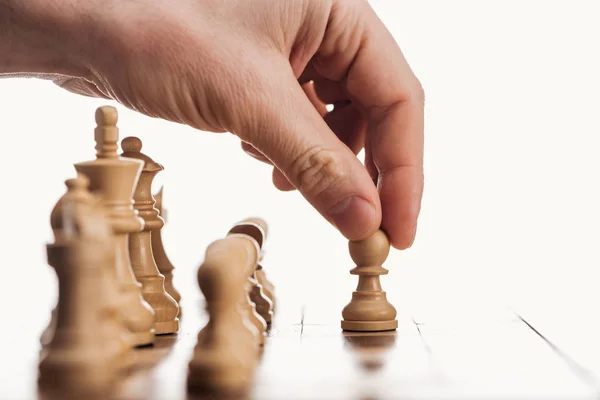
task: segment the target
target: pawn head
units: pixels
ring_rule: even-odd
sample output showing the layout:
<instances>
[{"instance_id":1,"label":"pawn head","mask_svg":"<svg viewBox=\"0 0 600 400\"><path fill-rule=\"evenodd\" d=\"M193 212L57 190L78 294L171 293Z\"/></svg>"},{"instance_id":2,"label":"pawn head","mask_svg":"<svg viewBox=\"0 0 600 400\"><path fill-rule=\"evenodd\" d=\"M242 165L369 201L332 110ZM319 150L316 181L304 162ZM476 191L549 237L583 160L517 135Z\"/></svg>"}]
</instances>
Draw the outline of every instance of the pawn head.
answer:
<instances>
[{"instance_id":1,"label":"pawn head","mask_svg":"<svg viewBox=\"0 0 600 400\"><path fill-rule=\"evenodd\" d=\"M68 192L87 190L89 186L90 181L89 180L85 175L79 174L78 175L78 176L74 178L67 179L65 182Z\"/></svg>"},{"instance_id":2,"label":"pawn head","mask_svg":"<svg viewBox=\"0 0 600 400\"><path fill-rule=\"evenodd\" d=\"M381 266L385 261L389 253L390 245L387 235L381 230L379 230L370 237L366 239L358 241L349 241L349 250L352 260L359 266Z\"/></svg>"},{"instance_id":3,"label":"pawn head","mask_svg":"<svg viewBox=\"0 0 600 400\"><path fill-rule=\"evenodd\" d=\"M130 136L131 137L127 137L122 140L121 145L123 152L132 152L137 153L141 152L142 146L142 141L138 137Z\"/></svg>"}]
</instances>

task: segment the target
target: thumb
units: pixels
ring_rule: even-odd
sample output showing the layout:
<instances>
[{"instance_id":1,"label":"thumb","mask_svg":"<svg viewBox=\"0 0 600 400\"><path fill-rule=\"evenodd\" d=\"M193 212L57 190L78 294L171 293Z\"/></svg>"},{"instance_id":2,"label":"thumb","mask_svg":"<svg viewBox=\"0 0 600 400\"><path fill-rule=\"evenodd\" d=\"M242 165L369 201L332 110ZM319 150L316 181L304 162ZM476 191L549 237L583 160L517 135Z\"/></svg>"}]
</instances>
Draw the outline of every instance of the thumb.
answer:
<instances>
[{"instance_id":1,"label":"thumb","mask_svg":"<svg viewBox=\"0 0 600 400\"><path fill-rule=\"evenodd\" d=\"M381 222L381 207L377 190L366 169L353 153L331 130L307 97L293 74L288 64L287 68L270 68L268 76L261 80L261 93L249 93L245 100L245 116L241 116L242 120L247 121L240 130L242 139L250 143L269 159L320 214L336 227L348 240L361 240L371 235L378 229Z\"/></svg>"}]
</instances>

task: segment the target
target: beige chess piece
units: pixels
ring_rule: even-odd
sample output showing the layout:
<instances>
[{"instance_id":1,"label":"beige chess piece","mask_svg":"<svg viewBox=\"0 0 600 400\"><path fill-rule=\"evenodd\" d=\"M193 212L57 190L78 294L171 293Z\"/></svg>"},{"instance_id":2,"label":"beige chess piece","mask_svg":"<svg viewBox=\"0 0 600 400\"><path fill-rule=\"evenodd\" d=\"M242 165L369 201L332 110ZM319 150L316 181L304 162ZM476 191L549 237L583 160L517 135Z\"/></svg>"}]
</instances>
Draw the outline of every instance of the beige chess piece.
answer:
<instances>
[{"instance_id":1,"label":"beige chess piece","mask_svg":"<svg viewBox=\"0 0 600 400\"><path fill-rule=\"evenodd\" d=\"M264 319L267 324L271 324L273 315L273 302L266 293L262 285L257 278L257 273L260 269L262 272L262 267L258 261L249 278L250 286L250 300L255 304L255 308L259 315ZM261 225L254 221L258 219L247 219L236 224L230 231L230 233L236 233L247 234L254 238L262 249L263 244L266 237L265 231ZM262 250L259 257L262 257Z\"/></svg>"},{"instance_id":2,"label":"beige chess piece","mask_svg":"<svg viewBox=\"0 0 600 400\"><path fill-rule=\"evenodd\" d=\"M174 267L168 257L165 250L162 238L162 232L163 228L158 228L151 232L152 249L153 255L160 273L166 278L164 284L167 292L177 303L179 307L179 311L178 318L181 319L182 315L182 311L180 303L181 297L180 293L176 289L173 284L173 273ZM161 187L158 193L154 194L155 202L156 200L155 206L163 220L167 223L167 211L163 206L163 188Z\"/></svg>"},{"instance_id":3,"label":"beige chess piece","mask_svg":"<svg viewBox=\"0 0 600 400\"><path fill-rule=\"evenodd\" d=\"M145 222L142 232L130 233L129 248L131 262L136 278L142 285L142 294L144 298L151 306L155 313L155 320L154 327L156 334L168 334L177 332L179 328L179 321L177 317L179 310L177 303L165 290L164 277L159 271L152 252L151 233L163 227L164 222L160 216L158 210L154 207L155 203L151 190L152 182L156 174L164 168L142 152L142 141L136 137L126 137L121 143L123 157L141 160L144 164L139 181L134 193L134 207Z\"/></svg>"},{"instance_id":4,"label":"beige chess piece","mask_svg":"<svg viewBox=\"0 0 600 400\"><path fill-rule=\"evenodd\" d=\"M264 234L261 244L261 251L255 272L254 277L262 287L262 291L270 300L272 304L271 310L273 315L276 310L275 287L267 278L263 265L264 253L265 255L264 247L268 234L268 225L264 219L256 217L244 219L244 221L258 225L262 230Z\"/></svg>"},{"instance_id":5,"label":"beige chess piece","mask_svg":"<svg viewBox=\"0 0 600 400\"><path fill-rule=\"evenodd\" d=\"M152 344L154 337L154 312L148 303L142 298L141 287L134 275L129 256L129 233L140 231L143 227L144 223L132 206L132 196L140 176L143 165L142 161L120 157L117 153L117 144L119 131L116 125L118 120L117 110L113 107L105 106L97 109L96 114L97 126L95 130L96 152L96 160L74 164L78 173L83 174L90 179L90 191L101 197L116 236L116 257L112 267L116 272L116 279L120 286L120 314L131 334L130 339L132 346L140 346Z\"/></svg>"},{"instance_id":6,"label":"beige chess piece","mask_svg":"<svg viewBox=\"0 0 600 400\"><path fill-rule=\"evenodd\" d=\"M373 236L361 241L349 241L349 247L350 255L357 266L349 272L359 277L357 288L353 293L351 302L342 310L343 319L341 323L342 329L348 331L384 331L397 329L398 324L396 319L396 310L387 300L386 293L381 289L380 276L389 273L382 265L389 254L390 244L386 234L380 229Z\"/></svg>"},{"instance_id":7,"label":"beige chess piece","mask_svg":"<svg viewBox=\"0 0 600 400\"><path fill-rule=\"evenodd\" d=\"M247 273L257 261L259 248L255 240L246 235L233 234L211 244L207 249L204 261L198 271L198 282L201 290L205 297L209 320L207 324L198 334L198 341L189 364L188 383L188 390L192 392L204 391L230 393L246 392L251 385L258 360L258 353L255 338L239 311L240 293L244 292L247 281Z\"/></svg>"},{"instance_id":8,"label":"beige chess piece","mask_svg":"<svg viewBox=\"0 0 600 400\"><path fill-rule=\"evenodd\" d=\"M266 339L267 324L265 320L257 311L255 303L251 300L250 296L253 286L256 282L252 277L255 265L252 265L246 272L247 280L244 287L244 291L240 293L240 310L248 321L253 325L253 330L258 346L264 346ZM253 235L248 234L249 228L253 228L246 224L237 224L228 232L228 236L240 234L250 238L256 242L260 250L260 245Z\"/></svg>"},{"instance_id":9,"label":"beige chess piece","mask_svg":"<svg viewBox=\"0 0 600 400\"><path fill-rule=\"evenodd\" d=\"M59 299L55 314L55 327L52 337L45 347L39 366L39 383L42 390L66 390L70 392L103 392L113 387L121 369L128 366L131 360L130 345L125 336L128 332L117 314L117 304L113 301L117 290L116 281L108 276L114 264L116 239L104 209L98 199L88 192L88 181L84 176L66 181L68 191L57 203L51 214L51 224L55 238L54 243L47 245L48 262L55 269L59 282Z\"/></svg>"}]
</instances>

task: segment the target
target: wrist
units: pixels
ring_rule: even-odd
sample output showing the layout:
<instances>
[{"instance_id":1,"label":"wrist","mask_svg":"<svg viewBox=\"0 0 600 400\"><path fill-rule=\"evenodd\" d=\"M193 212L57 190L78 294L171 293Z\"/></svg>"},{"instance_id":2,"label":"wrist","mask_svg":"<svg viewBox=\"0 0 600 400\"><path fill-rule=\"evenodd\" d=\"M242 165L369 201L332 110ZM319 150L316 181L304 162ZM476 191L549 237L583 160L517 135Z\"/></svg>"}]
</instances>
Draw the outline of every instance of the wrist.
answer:
<instances>
[{"instance_id":1,"label":"wrist","mask_svg":"<svg viewBox=\"0 0 600 400\"><path fill-rule=\"evenodd\" d=\"M64 75L80 77L86 75L86 42L88 35L83 27L82 10L78 10L73 1L65 0L32 0L28 1L12 0L0 0L0 59L0 75L6 74L15 75Z\"/></svg>"}]
</instances>

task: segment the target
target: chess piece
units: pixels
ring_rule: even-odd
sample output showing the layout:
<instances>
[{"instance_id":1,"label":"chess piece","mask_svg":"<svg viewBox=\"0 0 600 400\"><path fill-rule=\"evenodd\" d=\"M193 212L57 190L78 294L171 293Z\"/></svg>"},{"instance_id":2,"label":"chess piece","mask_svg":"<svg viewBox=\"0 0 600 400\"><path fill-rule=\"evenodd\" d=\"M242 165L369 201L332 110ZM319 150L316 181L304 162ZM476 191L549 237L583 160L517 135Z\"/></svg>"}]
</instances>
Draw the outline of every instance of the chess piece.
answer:
<instances>
[{"instance_id":1,"label":"chess piece","mask_svg":"<svg viewBox=\"0 0 600 400\"><path fill-rule=\"evenodd\" d=\"M198 271L198 284L205 297L209 320L207 324L198 334L198 341L189 364L188 389L193 392L206 391L223 393L248 391L258 359L258 354L255 338L238 309L240 296L247 282L247 273L256 263L259 249L255 240L245 235L232 234L211 244L207 249L204 261Z\"/></svg>"},{"instance_id":2,"label":"chess piece","mask_svg":"<svg viewBox=\"0 0 600 400\"><path fill-rule=\"evenodd\" d=\"M132 206L132 196L139 179L143 164L140 160L128 159L118 156L117 152L118 130L117 124L118 118L117 110L113 107L105 106L97 109L96 114L97 126L95 130L96 152L96 160L88 161L75 164L75 168L80 174L84 174L90 181L90 191L101 197L116 236L116 257L112 267L116 273L116 279L120 286L120 314L131 334L130 339L132 346L140 346L152 344L154 337L154 312L148 303L142 298L141 287L134 275L129 256L129 233L140 231L143 227L144 223Z\"/></svg>"},{"instance_id":3,"label":"chess piece","mask_svg":"<svg viewBox=\"0 0 600 400\"><path fill-rule=\"evenodd\" d=\"M164 285L167 292L177 303L179 307L178 319L181 319L182 311L180 303L181 297L180 293L175 288L173 284L173 273L174 267L167 256L162 239L162 228L158 228L151 232L152 252L159 271L165 277ZM154 194L155 202L156 200L155 207L159 212L159 216L164 220L166 225L167 219L166 217L167 211L162 205L163 195L163 188L162 186L158 193Z\"/></svg>"},{"instance_id":4,"label":"chess piece","mask_svg":"<svg viewBox=\"0 0 600 400\"><path fill-rule=\"evenodd\" d=\"M265 344L266 336L267 324L264 318L257 312L255 304L250 297L250 293L252 289L254 280L248 276L245 286L244 291L242 295L241 301L241 305L245 310L247 317L257 330L256 337L257 342L259 346L263 346Z\"/></svg>"},{"instance_id":5,"label":"chess piece","mask_svg":"<svg viewBox=\"0 0 600 400\"><path fill-rule=\"evenodd\" d=\"M256 330L255 335L259 347L264 345L266 338L267 322L257 311L255 303L250 299L250 294L254 286L257 282L252 278L255 267L253 264L246 272L247 280L242 293L241 292L240 304L242 311L246 317L254 326ZM258 231L258 227L248 224L237 224L228 232L228 236L231 235L241 234L253 239L258 245L260 250L260 244L257 238L262 240L262 236Z\"/></svg>"},{"instance_id":6,"label":"chess piece","mask_svg":"<svg viewBox=\"0 0 600 400\"><path fill-rule=\"evenodd\" d=\"M273 305L271 301L264 292L262 286L255 277L255 270L248 278L249 284L249 298L254 306L256 311L265 322L269 326L272 322L273 310L272 312Z\"/></svg>"},{"instance_id":7,"label":"chess piece","mask_svg":"<svg viewBox=\"0 0 600 400\"><path fill-rule=\"evenodd\" d=\"M262 291L271 302L272 304L271 310L274 315L276 308L275 289L273 284L268 279L264 270L263 265L264 253L265 255L264 247L268 234L268 225L264 219L256 217L248 218L243 221L257 225L261 228L264 234L261 244L261 251L255 272L255 278L262 287Z\"/></svg>"},{"instance_id":8,"label":"chess piece","mask_svg":"<svg viewBox=\"0 0 600 400\"><path fill-rule=\"evenodd\" d=\"M390 244L386 234L380 229L373 236L361 241L349 241L349 247L350 255L357 266L349 272L359 277L357 288L353 293L351 302L342 310L343 319L341 323L342 329L348 331L380 331L395 330L398 325L396 318L396 309L387 301L386 293L381 289L380 276L389 273L382 266L389 254Z\"/></svg>"},{"instance_id":9,"label":"chess piece","mask_svg":"<svg viewBox=\"0 0 600 400\"><path fill-rule=\"evenodd\" d=\"M271 302L271 314L274 315L276 311L275 289L273 284L269 281L266 275L263 265L264 252L261 252L256 268L255 273L255 278L262 288L262 290L265 295Z\"/></svg>"},{"instance_id":10,"label":"chess piece","mask_svg":"<svg viewBox=\"0 0 600 400\"><path fill-rule=\"evenodd\" d=\"M152 182L155 176L163 167L141 152L142 146L141 140L136 137L126 137L121 143L123 157L141 160L144 164L139 181L134 193L134 206L145 223L142 232L135 232L130 234L129 248L131 263L135 276L142 286L142 294L144 298L151 306L156 313L154 327L156 334L168 334L177 332L179 328L179 321L177 317L179 310L177 303L165 290L164 277L159 271L152 252L151 236L153 231L160 229L164 226L164 221L159 215L158 210L154 207L155 203L151 190Z\"/></svg>"},{"instance_id":11,"label":"chess piece","mask_svg":"<svg viewBox=\"0 0 600 400\"><path fill-rule=\"evenodd\" d=\"M262 266L258 263L257 263L249 278L250 286L250 300L255 304L255 308L259 315L264 319L267 324L271 324L273 313L273 304L270 298L265 292L263 287L256 277L256 274L259 269L262 270ZM254 238L261 249L266 235L261 225L255 223L253 219L247 219L235 225L230 231L230 233L237 233L246 234ZM262 255L262 250L260 254Z\"/></svg>"},{"instance_id":12,"label":"chess piece","mask_svg":"<svg viewBox=\"0 0 600 400\"><path fill-rule=\"evenodd\" d=\"M126 329L117 313L117 305L113 300L117 289L115 280L108 277L115 260L116 239L104 209L97 198L88 191L88 181L84 176L66 181L67 193L59 200L51 214L51 224L55 238L54 243L47 245L48 263L55 269L59 282L59 300L55 311L54 332L44 351L39 364L39 383L41 388L66 389L70 391L103 392L113 386L121 367L127 366L130 360L130 345L124 336Z\"/></svg>"},{"instance_id":13,"label":"chess piece","mask_svg":"<svg viewBox=\"0 0 600 400\"><path fill-rule=\"evenodd\" d=\"M56 326L56 319L57 307L55 306L51 313L50 321L48 325L45 329L40 337L40 343L42 347L42 353L47 345L49 344L53 337Z\"/></svg>"}]
</instances>

